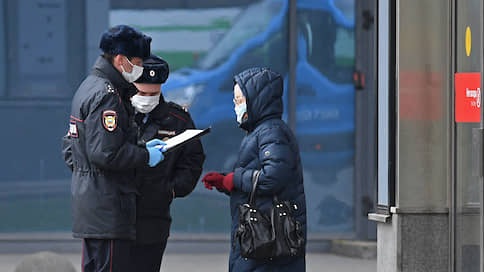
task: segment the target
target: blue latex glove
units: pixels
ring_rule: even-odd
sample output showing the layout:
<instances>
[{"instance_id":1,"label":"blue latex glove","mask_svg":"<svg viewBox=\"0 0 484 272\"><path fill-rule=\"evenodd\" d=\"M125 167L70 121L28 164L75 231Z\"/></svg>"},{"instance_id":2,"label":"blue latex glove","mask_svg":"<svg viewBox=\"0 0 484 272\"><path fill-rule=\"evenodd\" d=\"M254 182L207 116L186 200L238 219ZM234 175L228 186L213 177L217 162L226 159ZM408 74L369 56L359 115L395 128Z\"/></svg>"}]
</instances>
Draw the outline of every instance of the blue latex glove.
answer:
<instances>
[{"instance_id":1,"label":"blue latex glove","mask_svg":"<svg viewBox=\"0 0 484 272\"><path fill-rule=\"evenodd\" d=\"M164 149L159 147L162 146L166 145L166 143L158 139L154 139L146 143L146 149L148 150L149 154L149 161L148 163L150 167L154 167L155 166L164 159L164 156L162 152L163 150Z\"/></svg>"}]
</instances>

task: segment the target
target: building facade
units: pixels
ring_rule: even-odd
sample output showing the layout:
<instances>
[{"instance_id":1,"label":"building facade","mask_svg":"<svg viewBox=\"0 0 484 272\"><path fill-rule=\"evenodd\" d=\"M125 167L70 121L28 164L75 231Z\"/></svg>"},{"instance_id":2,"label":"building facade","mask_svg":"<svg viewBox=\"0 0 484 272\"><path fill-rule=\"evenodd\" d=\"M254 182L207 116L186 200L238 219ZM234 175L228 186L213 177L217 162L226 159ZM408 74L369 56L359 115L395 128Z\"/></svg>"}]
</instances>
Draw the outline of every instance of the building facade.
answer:
<instances>
[{"instance_id":1,"label":"building facade","mask_svg":"<svg viewBox=\"0 0 484 272\"><path fill-rule=\"evenodd\" d=\"M284 79L284 117L298 138L304 170L305 188L307 199L309 240L326 242L331 239L351 239L374 240L376 236L376 223L367 220L367 213L374 210L374 189L376 142L375 134L376 94L373 82L359 82L355 87L354 70L370 76L372 72L368 68L375 61L363 51L373 45L355 30L362 28L369 33L374 33L374 25L363 15L367 1L341 0L287 0L233 1L184 1L162 1L138 1L135 8L130 1L86 0L0 0L0 57L6 61L0 62L0 114L3 127L0 137L0 163L2 167L0 174L0 237L14 233L21 237L40 232L42 237L62 233L68 238L71 227L70 202L70 174L61 157L61 138L67 131L72 96L100 53L98 46L100 35L106 28L119 24L132 25L153 37L152 51L170 62L170 77L161 89L166 98L187 106L197 126L201 128L212 126L212 133L202 139L207 156L204 171L231 172L243 133L237 126L232 101L233 76L248 67L266 66L282 74ZM173 201L173 233L209 235L228 240L229 224L229 203L225 195L206 190L200 184L188 198Z\"/></svg>"},{"instance_id":2,"label":"building facade","mask_svg":"<svg viewBox=\"0 0 484 272\"><path fill-rule=\"evenodd\" d=\"M482 172L483 162L481 93L483 64L482 60L483 6L481 0L429 0L409 1L374 0L377 23L377 34L374 40L377 49L376 60L378 103L378 139L377 212L369 215L369 219L377 221L378 271L483 271L483 209Z\"/></svg>"}]
</instances>

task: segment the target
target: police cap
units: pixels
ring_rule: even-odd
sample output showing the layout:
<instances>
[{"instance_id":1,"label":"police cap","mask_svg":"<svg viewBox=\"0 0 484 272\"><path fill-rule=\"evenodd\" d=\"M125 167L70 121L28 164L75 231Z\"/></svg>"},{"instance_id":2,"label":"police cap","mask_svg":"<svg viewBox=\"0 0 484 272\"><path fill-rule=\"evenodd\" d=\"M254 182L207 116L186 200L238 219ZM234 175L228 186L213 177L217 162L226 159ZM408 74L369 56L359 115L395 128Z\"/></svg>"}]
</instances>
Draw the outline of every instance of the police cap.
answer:
<instances>
[{"instance_id":1,"label":"police cap","mask_svg":"<svg viewBox=\"0 0 484 272\"><path fill-rule=\"evenodd\" d=\"M138 57L144 59L149 57L151 49L150 50L151 37L145 35L136 29L132 27L125 25L118 25L109 29L103 33L101 39L100 44L100 48L103 52L108 53L114 55L122 54L128 57Z\"/></svg>"},{"instance_id":2,"label":"police cap","mask_svg":"<svg viewBox=\"0 0 484 272\"><path fill-rule=\"evenodd\" d=\"M137 81L135 81L136 83L149 84L160 84L164 83L167 79L169 74L169 66L167 62L161 58L157 56L152 54L151 56L143 61L143 73Z\"/></svg>"}]
</instances>

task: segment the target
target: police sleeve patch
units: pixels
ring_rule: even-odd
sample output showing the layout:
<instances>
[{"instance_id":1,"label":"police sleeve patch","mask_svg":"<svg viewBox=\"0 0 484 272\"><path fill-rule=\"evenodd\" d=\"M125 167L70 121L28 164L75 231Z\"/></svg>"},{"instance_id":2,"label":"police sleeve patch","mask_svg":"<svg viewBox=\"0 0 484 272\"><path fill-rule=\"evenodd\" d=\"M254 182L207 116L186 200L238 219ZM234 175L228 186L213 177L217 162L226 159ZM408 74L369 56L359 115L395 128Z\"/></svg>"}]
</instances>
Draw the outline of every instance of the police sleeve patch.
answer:
<instances>
[{"instance_id":1,"label":"police sleeve patch","mask_svg":"<svg viewBox=\"0 0 484 272\"><path fill-rule=\"evenodd\" d=\"M70 121L68 135L72 137L76 137L77 139L78 135L77 125L76 121L71 119Z\"/></svg>"},{"instance_id":2,"label":"police sleeve patch","mask_svg":"<svg viewBox=\"0 0 484 272\"><path fill-rule=\"evenodd\" d=\"M102 119L104 128L109 131L111 132L115 130L117 126L117 115L116 111L112 110L104 110L103 113Z\"/></svg>"},{"instance_id":3,"label":"police sleeve patch","mask_svg":"<svg viewBox=\"0 0 484 272\"><path fill-rule=\"evenodd\" d=\"M84 121L71 115L70 118L69 125L68 136L75 137L73 138L77 138L79 137L78 132L78 128L77 124L78 122L82 122Z\"/></svg>"}]
</instances>

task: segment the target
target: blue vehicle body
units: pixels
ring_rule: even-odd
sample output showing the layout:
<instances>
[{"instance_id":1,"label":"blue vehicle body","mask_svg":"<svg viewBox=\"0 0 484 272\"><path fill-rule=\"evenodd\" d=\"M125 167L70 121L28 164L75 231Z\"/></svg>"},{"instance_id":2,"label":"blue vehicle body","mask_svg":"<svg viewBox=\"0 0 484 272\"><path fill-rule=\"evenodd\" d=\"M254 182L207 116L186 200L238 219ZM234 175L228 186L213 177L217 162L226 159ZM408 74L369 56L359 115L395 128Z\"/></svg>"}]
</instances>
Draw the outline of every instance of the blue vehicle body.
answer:
<instances>
[{"instance_id":1,"label":"blue vehicle body","mask_svg":"<svg viewBox=\"0 0 484 272\"><path fill-rule=\"evenodd\" d=\"M297 103L296 116L296 133L300 142L302 156L306 167L325 165L329 168L335 168L335 165L352 163L354 149L352 140L341 140L341 135L347 139L352 137L354 130L354 88L352 82L334 82L312 65L308 59L308 41L311 37L303 35L300 30L298 38L298 54L296 70ZM274 36L283 31L287 19L288 5L288 0L268 0L263 3L280 3L279 12L273 16L265 29L256 35L249 38L231 52L224 62L211 69L205 69L183 68L171 74L162 91L168 99L187 106L198 127L213 126L215 134L220 123L228 123L232 128L236 126L232 100L233 96L231 84L224 84L235 74L242 72L235 67L251 50L263 46ZM343 14L335 5L333 0L304 0L296 2L298 11L305 10L322 11L331 16L334 24L350 30L354 29L354 23L346 18ZM287 71L283 71L285 82L285 90L287 89L288 76ZM224 125L223 134L219 137L227 137L227 130ZM287 90L285 92L284 102L287 106ZM254 61L253 66L264 66ZM283 117L287 118L287 109Z\"/></svg>"},{"instance_id":2,"label":"blue vehicle body","mask_svg":"<svg viewBox=\"0 0 484 272\"><path fill-rule=\"evenodd\" d=\"M269 0L282 3L282 9L271 21L266 30L260 34L249 39L233 52L227 60L216 68L209 70L198 70L190 68L183 68L171 74L167 82L163 87L163 91L168 98L183 104L189 104L189 109L198 127L210 126L222 121L236 119L233 109L231 89L222 91L222 85L224 81L240 71L234 71L234 67L239 59L243 58L246 53L253 48L263 45L275 33L281 31L288 11L288 1L284 0ZM306 55L306 39L300 34L298 40L298 59L296 71L296 86L304 86L311 89L316 94L311 96L303 95L297 95L297 135L325 135L346 133L354 130L354 89L351 83L342 84L333 82L323 75L308 62ZM335 7L333 0L318 1L314 0L297 1L297 9L319 9L330 13L338 24L346 28L353 28L354 24L345 18L341 11ZM174 90L179 91L183 90L183 94L172 94ZM285 85L287 86L287 74L285 74ZM287 106L287 91L284 100ZM350 150L344 150L352 157Z\"/></svg>"},{"instance_id":3,"label":"blue vehicle body","mask_svg":"<svg viewBox=\"0 0 484 272\"><path fill-rule=\"evenodd\" d=\"M310 35L306 35L299 29L297 45L298 53L296 72L297 103L296 108L296 134L298 138L304 167L310 174L314 183L318 183L324 192L319 195L320 205L312 208L314 213L321 213L312 217L318 222L309 222L309 227L320 231L343 232L351 231L353 225L352 212L353 208L352 197L352 178L347 178L338 184L337 176L350 167L352 176L354 149L354 88L351 80L334 82L311 63L307 56L311 46L308 40L312 39ZM187 106L197 126L201 128L212 126L212 134L206 137L214 139L212 145L207 146L207 160L205 168L209 170L230 171L230 161L235 161L239 142L236 137L242 137L242 132L238 129L234 112L232 84L228 84L234 74L241 72L236 65L253 50L264 45L287 26L288 0L266 0L259 3L279 3L280 7L277 14L271 18L264 30L244 41L241 45L234 49L224 61L208 69L183 68L172 73L162 90L167 99ZM335 5L333 0L298 0L297 5L298 12L303 10L320 11L330 15L335 25L353 31L354 23L346 18ZM338 218L326 210L327 205L341 207ZM287 90L288 76L287 71L283 71L285 87L284 104L288 105ZM236 143L231 146L222 146L229 139ZM266 66L254 61L251 66ZM287 119L287 109L283 115Z\"/></svg>"}]
</instances>

